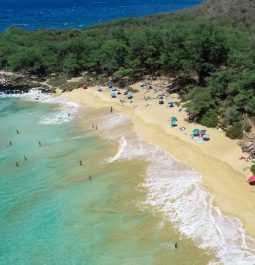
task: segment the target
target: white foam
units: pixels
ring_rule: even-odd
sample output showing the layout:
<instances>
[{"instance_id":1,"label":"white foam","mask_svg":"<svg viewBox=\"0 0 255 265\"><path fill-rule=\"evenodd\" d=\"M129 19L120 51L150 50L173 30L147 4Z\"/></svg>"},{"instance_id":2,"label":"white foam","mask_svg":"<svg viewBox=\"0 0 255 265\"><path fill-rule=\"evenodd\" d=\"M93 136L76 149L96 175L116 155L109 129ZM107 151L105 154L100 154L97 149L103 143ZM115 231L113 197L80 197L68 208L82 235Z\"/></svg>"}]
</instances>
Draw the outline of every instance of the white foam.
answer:
<instances>
[{"instance_id":1,"label":"white foam","mask_svg":"<svg viewBox=\"0 0 255 265\"><path fill-rule=\"evenodd\" d=\"M123 155L123 153L125 149L125 148L127 145L127 139L126 141L125 137L121 137L120 140L120 142L118 150L115 156L113 157L108 158L107 161L109 163L111 163L115 161L120 159Z\"/></svg>"},{"instance_id":2,"label":"white foam","mask_svg":"<svg viewBox=\"0 0 255 265\"><path fill-rule=\"evenodd\" d=\"M115 114L110 114L104 117L104 119L100 124L100 128L106 130L117 128L118 128L122 125L126 124L126 122L130 121L130 118L120 113L113 113Z\"/></svg>"},{"instance_id":3,"label":"white foam","mask_svg":"<svg viewBox=\"0 0 255 265\"><path fill-rule=\"evenodd\" d=\"M0 97L5 98L25 98L32 101L36 100L40 100L45 98L52 97L52 94L46 93L41 93L43 92L39 89L32 89L27 92L23 92L14 94L7 94L3 92L0 92Z\"/></svg>"},{"instance_id":4,"label":"white foam","mask_svg":"<svg viewBox=\"0 0 255 265\"><path fill-rule=\"evenodd\" d=\"M108 162L124 159L142 158L148 161L147 173L147 177L141 187L145 187L148 192L146 201L138 207L157 212L163 212L166 219L174 225L179 230L182 235L192 239L201 249L211 249L218 260L213 260L208 264L241 265L255 265L255 240L246 235L242 222L238 218L223 215L219 208L212 206L213 198L207 190L202 185L200 175L179 162L160 149L144 142L140 140L132 139L128 140L122 138L119 148L116 155L108 160Z\"/></svg>"},{"instance_id":5,"label":"white foam","mask_svg":"<svg viewBox=\"0 0 255 265\"><path fill-rule=\"evenodd\" d=\"M40 124L49 125L56 125L68 122L73 119L81 108L83 108L83 105L71 101L66 97L64 95L56 96L52 94L43 93L40 89L31 89L30 91L26 93L14 94L6 94L2 93L0 97L10 97L23 98L29 101L35 101L43 103L51 104L55 104L59 107L56 107L54 111L50 114L46 116L42 116L38 122Z\"/></svg>"},{"instance_id":6,"label":"white foam","mask_svg":"<svg viewBox=\"0 0 255 265\"><path fill-rule=\"evenodd\" d=\"M41 124L48 124L57 125L63 123L68 122L74 118L77 114L80 109L84 107L83 106L77 103L67 100L69 99L62 95L55 97L57 96L51 97L53 96L47 97L45 97L39 101L41 102L51 104L56 104L59 106L55 109L56 111L46 116L42 116L39 121L38 123Z\"/></svg>"}]
</instances>

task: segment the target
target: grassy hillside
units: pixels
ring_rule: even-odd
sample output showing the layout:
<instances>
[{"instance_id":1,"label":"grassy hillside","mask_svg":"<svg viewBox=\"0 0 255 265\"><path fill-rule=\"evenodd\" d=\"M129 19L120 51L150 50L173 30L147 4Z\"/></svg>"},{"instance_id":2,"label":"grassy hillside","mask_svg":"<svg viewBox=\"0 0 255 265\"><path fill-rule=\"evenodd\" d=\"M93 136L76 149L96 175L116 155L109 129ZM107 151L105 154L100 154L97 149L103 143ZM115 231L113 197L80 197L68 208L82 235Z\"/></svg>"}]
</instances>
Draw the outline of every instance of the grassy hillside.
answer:
<instances>
[{"instance_id":1,"label":"grassy hillside","mask_svg":"<svg viewBox=\"0 0 255 265\"><path fill-rule=\"evenodd\" d=\"M222 0L210 0L200 6L174 14L162 14L140 18L119 20L81 30L72 29L68 30L45 30L29 31L19 28L11 28L0 34L0 69L15 71L24 71L40 76L46 76L52 73L73 76L78 75L84 71L98 75L111 76L118 80L140 76L144 74L157 75L172 75L183 76L194 80L182 87L179 91L187 105L191 118L207 126L214 127L218 125L226 129L228 136L232 138L241 138L244 130L249 131L251 126L245 116L255 117L255 35L251 34L255 26L253 14L255 14L254 1Z\"/></svg>"}]
</instances>

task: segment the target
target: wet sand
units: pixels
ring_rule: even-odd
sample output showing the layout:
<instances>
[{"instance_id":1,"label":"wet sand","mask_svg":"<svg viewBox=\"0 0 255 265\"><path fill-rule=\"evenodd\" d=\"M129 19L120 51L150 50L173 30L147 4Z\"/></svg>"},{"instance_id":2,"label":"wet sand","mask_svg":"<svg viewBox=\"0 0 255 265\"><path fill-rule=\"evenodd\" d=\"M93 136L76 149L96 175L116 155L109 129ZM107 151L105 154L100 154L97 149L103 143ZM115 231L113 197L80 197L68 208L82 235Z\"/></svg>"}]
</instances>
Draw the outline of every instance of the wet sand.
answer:
<instances>
[{"instance_id":1,"label":"wet sand","mask_svg":"<svg viewBox=\"0 0 255 265\"><path fill-rule=\"evenodd\" d=\"M166 104L160 106L156 100L144 100L144 89L137 84L132 87L139 89L139 93L134 93L134 98L132 102L127 100L125 96L121 95L114 99L110 98L110 89L104 88L103 92L98 92L96 87L91 87L86 90L80 88L64 94L71 100L95 108L106 108L105 111L110 113L110 107L113 106L113 112L119 111L131 117L133 122L133 128L136 134L143 139L153 144L157 145L177 158L190 166L195 170L201 173L203 185L209 190L214 197L213 204L221 209L223 213L240 218L243 222L247 233L255 238L254 218L255 214L255 189L247 184L246 179L252 173L244 169L250 166L250 164L238 158L244 156L239 145L239 141L228 139L223 132L213 129L203 128L203 126L188 123L184 120L186 116L186 112L179 112L178 107L168 108ZM193 129L198 127L200 129L206 129L211 139L209 142L198 143L189 136ZM170 128L168 119L172 116L176 116L178 120L178 127ZM173 95L167 101L177 101L177 95ZM187 128L183 132L178 129L183 126ZM125 103L122 105L119 99L125 99ZM152 93L151 97L157 95Z\"/></svg>"}]
</instances>

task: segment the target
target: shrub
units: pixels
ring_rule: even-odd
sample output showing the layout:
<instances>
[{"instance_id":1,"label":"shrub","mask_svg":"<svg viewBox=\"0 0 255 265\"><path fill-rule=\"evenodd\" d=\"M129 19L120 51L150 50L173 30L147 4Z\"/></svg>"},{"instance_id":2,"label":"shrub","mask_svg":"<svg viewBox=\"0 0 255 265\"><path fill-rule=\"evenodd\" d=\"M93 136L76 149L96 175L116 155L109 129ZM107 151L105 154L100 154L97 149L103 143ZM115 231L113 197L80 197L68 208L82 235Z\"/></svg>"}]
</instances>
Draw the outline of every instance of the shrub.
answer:
<instances>
[{"instance_id":1,"label":"shrub","mask_svg":"<svg viewBox=\"0 0 255 265\"><path fill-rule=\"evenodd\" d=\"M226 136L232 139L241 139L243 137L243 133L242 124L240 123L236 123L232 125L228 131L227 130Z\"/></svg>"},{"instance_id":2,"label":"shrub","mask_svg":"<svg viewBox=\"0 0 255 265\"><path fill-rule=\"evenodd\" d=\"M212 127L212 128L216 127L218 123L218 119L217 112L215 110L211 109L206 112L206 113L202 115L201 119L199 121L200 124L208 127Z\"/></svg>"},{"instance_id":3,"label":"shrub","mask_svg":"<svg viewBox=\"0 0 255 265\"><path fill-rule=\"evenodd\" d=\"M129 77L134 75L135 71L131 68L127 68L121 67L116 73L115 71L115 75L118 77L122 77L129 76Z\"/></svg>"},{"instance_id":4,"label":"shrub","mask_svg":"<svg viewBox=\"0 0 255 265\"><path fill-rule=\"evenodd\" d=\"M244 131L246 132L250 132L252 128L251 124L247 121L245 121L244 124Z\"/></svg>"},{"instance_id":5,"label":"shrub","mask_svg":"<svg viewBox=\"0 0 255 265\"><path fill-rule=\"evenodd\" d=\"M254 176L255 174L255 164L253 165L252 165L250 169Z\"/></svg>"}]
</instances>

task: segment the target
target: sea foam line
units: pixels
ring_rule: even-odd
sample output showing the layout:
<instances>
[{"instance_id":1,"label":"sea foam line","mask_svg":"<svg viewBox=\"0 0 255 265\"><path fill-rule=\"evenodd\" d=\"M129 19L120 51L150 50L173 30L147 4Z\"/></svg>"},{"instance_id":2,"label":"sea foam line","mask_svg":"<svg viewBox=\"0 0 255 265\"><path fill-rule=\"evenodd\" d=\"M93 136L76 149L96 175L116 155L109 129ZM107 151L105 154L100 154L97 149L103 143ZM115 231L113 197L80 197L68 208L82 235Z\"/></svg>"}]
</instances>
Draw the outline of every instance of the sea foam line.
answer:
<instances>
[{"instance_id":1,"label":"sea foam line","mask_svg":"<svg viewBox=\"0 0 255 265\"><path fill-rule=\"evenodd\" d=\"M75 102L70 101L68 98L63 95L57 96L53 95L55 94L44 93L39 89L31 89L30 91L26 93L14 94L7 94L1 93L1 95L0 96L5 98L9 97L18 98L22 98L29 101L34 101L42 103L52 104L56 104L58 107L50 114L46 116L42 116L39 120L38 123L40 124L49 125L56 125L71 121L77 114L80 109L84 108L84 106Z\"/></svg>"},{"instance_id":2,"label":"sea foam line","mask_svg":"<svg viewBox=\"0 0 255 265\"><path fill-rule=\"evenodd\" d=\"M223 264L226 265L255 265L255 240L245 234L245 230L241 221L237 218L223 215L219 208L213 206L213 197L202 185L201 176L196 172L186 167L158 147L148 144L141 140L135 139L127 139L123 136L120 141L120 145L116 155L108 160L109 163L119 160L129 160L139 158L148 161L147 176L141 187L148 191L146 200L139 206L141 210L148 210L163 213L167 221L171 222L178 229L182 235L191 239L202 249L211 249L218 260L210 260L209 265Z\"/></svg>"}]
</instances>

